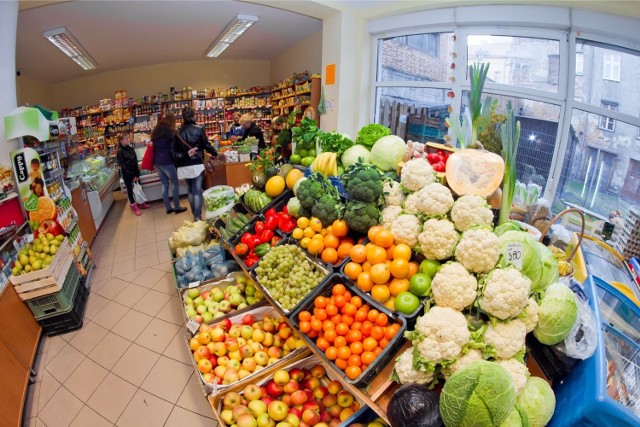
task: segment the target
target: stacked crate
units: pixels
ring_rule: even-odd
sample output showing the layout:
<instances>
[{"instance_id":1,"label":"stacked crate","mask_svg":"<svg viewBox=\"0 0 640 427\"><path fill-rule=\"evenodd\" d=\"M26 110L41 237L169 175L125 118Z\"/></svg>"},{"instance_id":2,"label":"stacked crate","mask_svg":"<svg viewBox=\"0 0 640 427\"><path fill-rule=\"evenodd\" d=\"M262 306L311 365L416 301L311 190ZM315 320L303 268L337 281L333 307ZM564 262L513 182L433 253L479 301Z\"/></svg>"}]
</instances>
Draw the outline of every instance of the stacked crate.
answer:
<instances>
[{"instance_id":1,"label":"stacked crate","mask_svg":"<svg viewBox=\"0 0 640 427\"><path fill-rule=\"evenodd\" d=\"M633 257L640 257L640 211L634 208L631 208L622 225L615 227L613 238L614 240L613 248L617 250L624 258L628 260Z\"/></svg>"}]
</instances>

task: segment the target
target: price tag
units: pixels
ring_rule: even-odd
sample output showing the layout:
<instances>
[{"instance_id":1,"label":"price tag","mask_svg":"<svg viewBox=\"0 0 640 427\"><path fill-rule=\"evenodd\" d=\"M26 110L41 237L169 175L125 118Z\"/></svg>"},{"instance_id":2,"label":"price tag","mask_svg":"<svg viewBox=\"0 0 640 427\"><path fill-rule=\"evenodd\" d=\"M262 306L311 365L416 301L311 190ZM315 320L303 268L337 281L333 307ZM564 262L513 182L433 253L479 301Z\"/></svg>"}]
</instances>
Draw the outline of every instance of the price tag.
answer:
<instances>
[{"instance_id":1,"label":"price tag","mask_svg":"<svg viewBox=\"0 0 640 427\"><path fill-rule=\"evenodd\" d=\"M512 242L507 244L505 256L507 264L511 264L515 266L518 270L522 270L523 260L523 244L520 242Z\"/></svg>"},{"instance_id":2,"label":"price tag","mask_svg":"<svg viewBox=\"0 0 640 427\"><path fill-rule=\"evenodd\" d=\"M200 324L196 321L194 319L190 318L186 325L188 330L193 334L194 334L199 330L200 326Z\"/></svg>"},{"instance_id":3,"label":"price tag","mask_svg":"<svg viewBox=\"0 0 640 427\"><path fill-rule=\"evenodd\" d=\"M200 286L200 281L196 281L194 282L190 282L188 286L189 289L194 288Z\"/></svg>"}]
</instances>

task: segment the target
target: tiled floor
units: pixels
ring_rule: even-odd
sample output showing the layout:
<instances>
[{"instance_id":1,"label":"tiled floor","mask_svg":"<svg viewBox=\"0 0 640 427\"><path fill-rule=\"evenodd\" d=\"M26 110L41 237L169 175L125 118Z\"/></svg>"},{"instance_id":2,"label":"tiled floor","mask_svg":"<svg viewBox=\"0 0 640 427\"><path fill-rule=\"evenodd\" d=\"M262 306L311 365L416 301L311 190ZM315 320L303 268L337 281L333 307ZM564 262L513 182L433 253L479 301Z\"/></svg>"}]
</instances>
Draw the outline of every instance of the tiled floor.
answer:
<instances>
[{"instance_id":1,"label":"tiled floor","mask_svg":"<svg viewBox=\"0 0 640 427\"><path fill-rule=\"evenodd\" d=\"M181 427L216 426L216 421L196 378L184 340L183 319L170 268L167 240L171 233L190 218L189 211L179 215L165 213L162 203L156 203L139 217L135 217L123 201L118 201L113 206L92 246L96 267L92 275L83 328L74 332L42 339L36 360L37 382L29 386L24 425L53 427L62 426L97 427L108 426L150 426Z\"/></svg>"}]
</instances>

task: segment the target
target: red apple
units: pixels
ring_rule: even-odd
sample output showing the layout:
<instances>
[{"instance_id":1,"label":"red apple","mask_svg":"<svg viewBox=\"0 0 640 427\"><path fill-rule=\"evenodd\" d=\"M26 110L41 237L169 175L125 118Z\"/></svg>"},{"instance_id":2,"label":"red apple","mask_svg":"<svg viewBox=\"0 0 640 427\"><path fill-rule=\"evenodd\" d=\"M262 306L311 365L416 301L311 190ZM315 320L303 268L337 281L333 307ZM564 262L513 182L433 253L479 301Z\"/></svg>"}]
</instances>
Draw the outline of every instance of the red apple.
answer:
<instances>
[{"instance_id":1,"label":"red apple","mask_svg":"<svg viewBox=\"0 0 640 427\"><path fill-rule=\"evenodd\" d=\"M307 379L306 379L303 384L305 388L310 390L314 390L321 385L320 379L316 377L311 377Z\"/></svg>"},{"instance_id":2,"label":"red apple","mask_svg":"<svg viewBox=\"0 0 640 427\"><path fill-rule=\"evenodd\" d=\"M46 220L42 222L39 226L38 230L38 234L45 234L50 233L55 236L60 235L64 235L65 232L63 228L56 220L50 219L51 220Z\"/></svg>"},{"instance_id":3,"label":"red apple","mask_svg":"<svg viewBox=\"0 0 640 427\"><path fill-rule=\"evenodd\" d=\"M267 391L268 395L274 398L281 396L283 393L283 386L280 385L275 383L274 381L270 381L267 385Z\"/></svg>"},{"instance_id":4,"label":"red apple","mask_svg":"<svg viewBox=\"0 0 640 427\"><path fill-rule=\"evenodd\" d=\"M201 359L209 359L209 357L211 354L211 353L208 347L203 345L198 348L195 353L196 356Z\"/></svg>"},{"instance_id":5,"label":"red apple","mask_svg":"<svg viewBox=\"0 0 640 427\"><path fill-rule=\"evenodd\" d=\"M254 316L251 314L247 314L243 316L242 320L242 324L245 325L253 325L254 323Z\"/></svg>"},{"instance_id":6,"label":"red apple","mask_svg":"<svg viewBox=\"0 0 640 427\"><path fill-rule=\"evenodd\" d=\"M339 380L333 380L327 385L327 389L331 395L337 395L337 393L343 389L343 387Z\"/></svg>"},{"instance_id":7,"label":"red apple","mask_svg":"<svg viewBox=\"0 0 640 427\"><path fill-rule=\"evenodd\" d=\"M308 398L307 401L313 401L315 398L314 394L313 396L313 391L307 388L308 389L304 389L305 393L306 393Z\"/></svg>"},{"instance_id":8,"label":"red apple","mask_svg":"<svg viewBox=\"0 0 640 427\"><path fill-rule=\"evenodd\" d=\"M198 363L198 369L202 374L210 372L213 368L212 364L211 363L208 358L206 359L201 359Z\"/></svg>"},{"instance_id":9,"label":"red apple","mask_svg":"<svg viewBox=\"0 0 640 427\"><path fill-rule=\"evenodd\" d=\"M249 410L246 406L242 404L239 404L231 408L233 415L236 420L242 415L245 414L249 414Z\"/></svg>"},{"instance_id":10,"label":"red apple","mask_svg":"<svg viewBox=\"0 0 640 427\"><path fill-rule=\"evenodd\" d=\"M223 404L223 409L232 409L236 406L241 404L242 400L242 398L239 393L235 392L230 392L226 394L225 395L222 402Z\"/></svg>"},{"instance_id":11,"label":"red apple","mask_svg":"<svg viewBox=\"0 0 640 427\"><path fill-rule=\"evenodd\" d=\"M261 397L263 398L268 396L267 390L265 386L260 386L261 393Z\"/></svg>"},{"instance_id":12,"label":"red apple","mask_svg":"<svg viewBox=\"0 0 640 427\"><path fill-rule=\"evenodd\" d=\"M300 382L302 381L304 377L304 373L301 369L297 368L294 368L289 371L290 378L295 381Z\"/></svg>"},{"instance_id":13,"label":"red apple","mask_svg":"<svg viewBox=\"0 0 640 427\"><path fill-rule=\"evenodd\" d=\"M302 412L300 408L294 407L289 410L289 414L297 416L299 420L301 418ZM292 394L292 398L293 400L293 396Z\"/></svg>"},{"instance_id":14,"label":"red apple","mask_svg":"<svg viewBox=\"0 0 640 427\"><path fill-rule=\"evenodd\" d=\"M282 349L278 347L272 346L271 348L270 346L267 352L267 353L270 358L280 359L283 355Z\"/></svg>"},{"instance_id":15,"label":"red apple","mask_svg":"<svg viewBox=\"0 0 640 427\"><path fill-rule=\"evenodd\" d=\"M233 338L228 338L230 339L225 340L225 346L227 350L227 351L231 352L236 351L239 349L239 345L237 339Z\"/></svg>"},{"instance_id":16,"label":"red apple","mask_svg":"<svg viewBox=\"0 0 640 427\"><path fill-rule=\"evenodd\" d=\"M296 406L298 405L302 405L308 401L309 399L306 392L302 390L298 390L294 392L291 395L292 404Z\"/></svg>"},{"instance_id":17,"label":"red apple","mask_svg":"<svg viewBox=\"0 0 640 427\"><path fill-rule=\"evenodd\" d=\"M222 342L214 342L213 349L213 353L217 356L224 356L227 354L227 350L225 344Z\"/></svg>"},{"instance_id":18,"label":"red apple","mask_svg":"<svg viewBox=\"0 0 640 427\"><path fill-rule=\"evenodd\" d=\"M322 400L323 405L327 408L329 408L334 405L337 404L337 398L336 396L332 394L327 394Z\"/></svg>"},{"instance_id":19,"label":"red apple","mask_svg":"<svg viewBox=\"0 0 640 427\"><path fill-rule=\"evenodd\" d=\"M315 365L315 366L311 368L311 375L316 378L321 379L326 375L326 371L324 367L321 365Z\"/></svg>"},{"instance_id":20,"label":"red apple","mask_svg":"<svg viewBox=\"0 0 640 427\"><path fill-rule=\"evenodd\" d=\"M359 410L361 406L358 402L354 400L353 404L349 407L355 412L357 412Z\"/></svg>"},{"instance_id":21,"label":"red apple","mask_svg":"<svg viewBox=\"0 0 640 427\"><path fill-rule=\"evenodd\" d=\"M254 353L254 352L250 345L246 344L240 347L239 346L239 351L243 359L244 358L248 358L253 357Z\"/></svg>"},{"instance_id":22,"label":"red apple","mask_svg":"<svg viewBox=\"0 0 640 427\"><path fill-rule=\"evenodd\" d=\"M293 406L292 403L291 399L291 395L284 393L280 398L280 400L286 404L289 407Z\"/></svg>"},{"instance_id":23,"label":"red apple","mask_svg":"<svg viewBox=\"0 0 640 427\"><path fill-rule=\"evenodd\" d=\"M340 421L344 422L346 420L354 414L354 411L350 408L343 408L343 409L340 414Z\"/></svg>"},{"instance_id":24,"label":"red apple","mask_svg":"<svg viewBox=\"0 0 640 427\"><path fill-rule=\"evenodd\" d=\"M227 367L229 361L230 360L228 356L224 355L226 356L217 356L217 361L219 366Z\"/></svg>"},{"instance_id":25,"label":"red apple","mask_svg":"<svg viewBox=\"0 0 640 427\"><path fill-rule=\"evenodd\" d=\"M268 406L268 413L271 418L276 421L280 421L284 420L287 416L289 411L289 407L283 402L277 400L273 400Z\"/></svg>"},{"instance_id":26,"label":"red apple","mask_svg":"<svg viewBox=\"0 0 640 427\"><path fill-rule=\"evenodd\" d=\"M231 327L233 326L231 320L228 318L224 318L226 319L221 320L219 324L220 327L225 331L230 331Z\"/></svg>"},{"instance_id":27,"label":"red apple","mask_svg":"<svg viewBox=\"0 0 640 427\"><path fill-rule=\"evenodd\" d=\"M312 426L320 422L321 418L320 413L315 411L312 409L307 409L303 411L302 416L302 421Z\"/></svg>"},{"instance_id":28,"label":"red apple","mask_svg":"<svg viewBox=\"0 0 640 427\"><path fill-rule=\"evenodd\" d=\"M321 415L321 422L327 423L331 421L332 417L327 411L322 411L320 415Z\"/></svg>"},{"instance_id":29,"label":"red apple","mask_svg":"<svg viewBox=\"0 0 640 427\"><path fill-rule=\"evenodd\" d=\"M299 383L293 380L291 380L286 384L284 385L283 389L285 393L291 394L297 391L299 391Z\"/></svg>"},{"instance_id":30,"label":"red apple","mask_svg":"<svg viewBox=\"0 0 640 427\"><path fill-rule=\"evenodd\" d=\"M222 379L224 376L225 371L226 373L226 368L227 367L220 365L216 367L213 372L218 379Z\"/></svg>"},{"instance_id":31,"label":"red apple","mask_svg":"<svg viewBox=\"0 0 640 427\"><path fill-rule=\"evenodd\" d=\"M354 400L353 395L349 392L345 390L341 390L337 395L337 401L339 405L343 408L347 408L351 406L353 404Z\"/></svg>"},{"instance_id":32,"label":"red apple","mask_svg":"<svg viewBox=\"0 0 640 427\"><path fill-rule=\"evenodd\" d=\"M279 330L278 335L284 340L288 339L291 335L292 331L291 328L287 327Z\"/></svg>"},{"instance_id":33,"label":"red apple","mask_svg":"<svg viewBox=\"0 0 640 427\"><path fill-rule=\"evenodd\" d=\"M214 368L218 366L217 356L216 356L212 354L209 357L209 361L210 361L213 367Z\"/></svg>"},{"instance_id":34,"label":"red apple","mask_svg":"<svg viewBox=\"0 0 640 427\"><path fill-rule=\"evenodd\" d=\"M270 333L274 332L276 328L274 324L271 322L270 321L268 322L265 320L263 324L263 330Z\"/></svg>"},{"instance_id":35,"label":"red apple","mask_svg":"<svg viewBox=\"0 0 640 427\"><path fill-rule=\"evenodd\" d=\"M242 360L242 368L250 372L254 372L257 366L256 362L254 361L256 360L251 357Z\"/></svg>"},{"instance_id":36,"label":"red apple","mask_svg":"<svg viewBox=\"0 0 640 427\"><path fill-rule=\"evenodd\" d=\"M269 396L265 396L260 399L267 404L267 407L272 401L276 400Z\"/></svg>"},{"instance_id":37,"label":"red apple","mask_svg":"<svg viewBox=\"0 0 640 427\"><path fill-rule=\"evenodd\" d=\"M329 423L329 427L338 427L341 423L342 422L338 419L340 418L332 418L332 419Z\"/></svg>"},{"instance_id":38,"label":"red apple","mask_svg":"<svg viewBox=\"0 0 640 427\"><path fill-rule=\"evenodd\" d=\"M311 377L311 373L309 369L304 368L302 369L303 373L303 379L305 379L305 380Z\"/></svg>"},{"instance_id":39,"label":"red apple","mask_svg":"<svg viewBox=\"0 0 640 427\"><path fill-rule=\"evenodd\" d=\"M343 408L339 405L337 403L328 408L328 411L331 416L335 418L339 418L341 412Z\"/></svg>"},{"instance_id":40,"label":"red apple","mask_svg":"<svg viewBox=\"0 0 640 427\"><path fill-rule=\"evenodd\" d=\"M326 396L329 394L325 386L319 385L313 392L316 399L321 400Z\"/></svg>"},{"instance_id":41,"label":"red apple","mask_svg":"<svg viewBox=\"0 0 640 427\"><path fill-rule=\"evenodd\" d=\"M209 332L211 340L215 342L221 342L225 340L225 333L223 329L218 327L215 328Z\"/></svg>"},{"instance_id":42,"label":"red apple","mask_svg":"<svg viewBox=\"0 0 640 427\"><path fill-rule=\"evenodd\" d=\"M260 387L254 384L248 384L244 389L244 396L250 401L260 399L261 395L261 392Z\"/></svg>"}]
</instances>

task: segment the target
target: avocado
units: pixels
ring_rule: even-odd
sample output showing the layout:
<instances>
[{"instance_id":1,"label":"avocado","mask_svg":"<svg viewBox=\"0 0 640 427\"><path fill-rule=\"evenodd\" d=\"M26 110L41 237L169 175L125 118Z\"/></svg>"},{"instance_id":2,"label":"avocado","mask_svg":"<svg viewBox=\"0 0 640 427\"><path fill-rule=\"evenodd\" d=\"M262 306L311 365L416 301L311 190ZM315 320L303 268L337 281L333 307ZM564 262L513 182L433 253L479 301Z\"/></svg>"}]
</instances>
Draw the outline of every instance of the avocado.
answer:
<instances>
[{"instance_id":1,"label":"avocado","mask_svg":"<svg viewBox=\"0 0 640 427\"><path fill-rule=\"evenodd\" d=\"M267 178L263 171L258 171L253 174L252 179L252 184L256 189L263 190L266 184Z\"/></svg>"}]
</instances>

